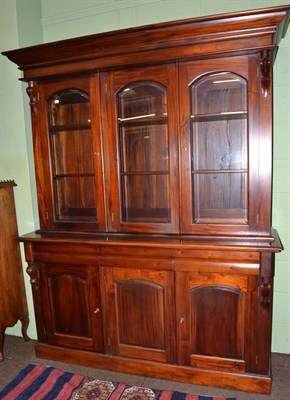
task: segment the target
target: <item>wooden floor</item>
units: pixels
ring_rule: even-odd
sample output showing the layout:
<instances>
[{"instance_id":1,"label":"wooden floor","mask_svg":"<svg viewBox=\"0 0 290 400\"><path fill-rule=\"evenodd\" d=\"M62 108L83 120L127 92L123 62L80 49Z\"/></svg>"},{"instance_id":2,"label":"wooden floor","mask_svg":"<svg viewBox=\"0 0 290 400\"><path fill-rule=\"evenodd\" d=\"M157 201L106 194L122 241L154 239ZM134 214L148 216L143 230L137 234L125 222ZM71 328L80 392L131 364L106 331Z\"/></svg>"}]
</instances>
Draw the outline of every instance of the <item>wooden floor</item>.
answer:
<instances>
[{"instance_id":1,"label":"wooden floor","mask_svg":"<svg viewBox=\"0 0 290 400\"><path fill-rule=\"evenodd\" d=\"M155 379L100 370L69 364L40 359L35 357L34 348L34 341L26 342L20 337L6 335L4 347L4 361L0 362L0 388L2 388L14 378L20 370L30 363L50 365L72 372L79 373L91 377L106 380L126 383L132 385L162 389L166 389L203 395L227 397L235 397L239 400L290 400L290 355L273 353L272 357L273 363L273 383L272 392L270 396L235 391L231 391L210 387L192 385Z\"/></svg>"}]
</instances>

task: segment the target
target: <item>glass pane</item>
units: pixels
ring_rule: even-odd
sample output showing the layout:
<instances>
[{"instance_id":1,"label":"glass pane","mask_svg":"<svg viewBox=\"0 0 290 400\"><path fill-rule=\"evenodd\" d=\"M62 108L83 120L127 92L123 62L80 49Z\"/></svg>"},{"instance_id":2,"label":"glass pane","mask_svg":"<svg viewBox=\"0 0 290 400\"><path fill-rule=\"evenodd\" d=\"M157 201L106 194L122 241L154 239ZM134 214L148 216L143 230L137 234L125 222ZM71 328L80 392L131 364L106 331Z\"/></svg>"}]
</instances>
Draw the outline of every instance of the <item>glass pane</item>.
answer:
<instances>
[{"instance_id":1,"label":"glass pane","mask_svg":"<svg viewBox=\"0 0 290 400\"><path fill-rule=\"evenodd\" d=\"M246 91L247 84L246 80L239 76L228 72L210 74L200 79L191 87L192 109L192 115L205 114L222 113L239 112L247 111L247 89Z\"/></svg>"},{"instance_id":2,"label":"glass pane","mask_svg":"<svg viewBox=\"0 0 290 400\"><path fill-rule=\"evenodd\" d=\"M194 201L194 207L195 211L194 218L194 222L209 223L239 223L247 221L247 173L209 173L207 174L193 174L193 187L195 188Z\"/></svg>"},{"instance_id":3,"label":"glass pane","mask_svg":"<svg viewBox=\"0 0 290 400\"><path fill-rule=\"evenodd\" d=\"M157 222L169 222L170 217L169 210L169 198L167 176L165 175L141 175L135 174L133 175L123 176L122 182L124 189L123 196L124 194L123 203L124 204L123 211L123 219L126 221L143 221L148 222L153 220Z\"/></svg>"},{"instance_id":4,"label":"glass pane","mask_svg":"<svg viewBox=\"0 0 290 400\"><path fill-rule=\"evenodd\" d=\"M230 72L225 72L205 75L192 84L190 89L191 95L191 131L193 202L194 223L208 223L247 224L247 187L248 183L247 172L248 165L247 144L247 81L243 78Z\"/></svg>"},{"instance_id":5,"label":"glass pane","mask_svg":"<svg viewBox=\"0 0 290 400\"><path fill-rule=\"evenodd\" d=\"M94 180L93 153L92 133L90 123L90 115L89 98L87 94L81 91L74 89L69 89L56 94L50 98L47 102L49 121L51 159L52 163L52 170L54 186L55 216L56 221L96 221L96 216Z\"/></svg>"},{"instance_id":6,"label":"glass pane","mask_svg":"<svg viewBox=\"0 0 290 400\"><path fill-rule=\"evenodd\" d=\"M62 221L75 220L89 220L97 218L96 217L94 187L93 177L63 177L55 179L56 215L56 220Z\"/></svg>"},{"instance_id":7,"label":"glass pane","mask_svg":"<svg viewBox=\"0 0 290 400\"><path fill-rule=\"evenodd\" d=\"M193 138L192 148L193 150L193 170L205 170L212 169L216 170L239 169L243 169L247 168L247 138L246 134L247 130L247 120L238 118L237 119L217 120L194 122L192 126Z\"/></svg>"},{"instance_id":8,"label":"glass pane","mask_svg":"<svg viewBox=\"0 0 290 400\"><path fill-rule=\"evenodd\" d=\"M93 173L93 157L91 131L89 130L76 130L72 131L63 131L55 132L51 135L52 153L54 163L55 175L63 174Z\"/></svg>"},{"instance_id":9,"label":"glass pane","mask_svg":"<svg viewBox=\"0 0 290 400\"><path fill-rule=\"evenodd\" d=\"M89 98L86 94L77 90L69 90L56 95L50 100L49 105L50 126L73 125L77 125L90 124L90 119Z\"/></svg>"},{"instance_id":10,"label":"glass pane","mask_svg":"<svg viewBox=\"0 0 290 400\"><path fill-rule=\"evenodd\" d=\"M118 96L119 145L121 184L122 216L123 221L139 222L139 221L168 223L170 219L169 198L169 145L168 141L166 92L164 87L153 82L137 82L121 90Z\"/></svg>"},{"instance_id":11,"label":"glass pane","mask_svg":"<svg viewBox=\"0 0 290 400\"><path fill-rule=\"evenodd\" d=\"M123 171L126 172L149 171L168 171L168 150L167 145L168 141L167 134L167 125L146 125L144 126L136 126L120 127L121 141L123 145L122 151Z\"/></svg>"},{"instance_id":12,"label":"glass pane","mask_svg":"<svg viewBox=\"0 0 290 400\"><path fill-rule=\"evenodd\" d=\"M160 117L167 115L166 94L165 89L160 85L153 82L138 82L133 85L126 87L119 95L119 120L132 120L141 118Z\"/></svg>"}]
</instances>

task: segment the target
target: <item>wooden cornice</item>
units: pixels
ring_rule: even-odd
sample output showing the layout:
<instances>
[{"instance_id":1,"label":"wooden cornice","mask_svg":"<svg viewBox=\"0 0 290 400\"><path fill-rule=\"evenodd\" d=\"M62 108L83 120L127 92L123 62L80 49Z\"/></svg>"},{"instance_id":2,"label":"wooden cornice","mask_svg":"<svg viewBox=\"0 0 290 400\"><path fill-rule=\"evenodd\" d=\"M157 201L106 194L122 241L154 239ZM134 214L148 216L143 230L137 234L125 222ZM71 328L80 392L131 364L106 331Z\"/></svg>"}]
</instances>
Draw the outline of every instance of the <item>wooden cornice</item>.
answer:
<instances>
[{"instance_id":1,"label":"wooden cornice","mask_svg":"<svg viewBox=\"0 0 290 400\"><path fill-rule=\"evenodd\" d=\"M23 80L36 80L44 77L100 70L111 68L139 64L146 64L172 61L178 59L190 59L214 57L231 53L236 54L259 52L264 49L268 49L273 55L280 40L286 33L290 15L290 5L276 7L183 20L163 23L86 36L4 52L2 54L18 65L23 72Z\"/></svg>"}]
</instances>

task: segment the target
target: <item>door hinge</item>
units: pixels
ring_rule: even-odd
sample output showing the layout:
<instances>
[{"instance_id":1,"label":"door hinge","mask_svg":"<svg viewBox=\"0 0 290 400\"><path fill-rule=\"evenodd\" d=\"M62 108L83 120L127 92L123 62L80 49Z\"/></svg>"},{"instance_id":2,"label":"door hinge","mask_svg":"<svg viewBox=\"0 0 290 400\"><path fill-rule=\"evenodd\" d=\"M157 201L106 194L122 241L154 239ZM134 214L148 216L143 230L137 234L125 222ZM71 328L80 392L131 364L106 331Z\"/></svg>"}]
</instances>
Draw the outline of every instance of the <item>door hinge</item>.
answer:
<instances>
[{"instance_id":1,"label":"door hinge","mask_svg":"<svg viewBox=\"0 0 290 400\"><path fill-rule=\"evenodd\" d=\"M111 221L112 229L114 226L114 214L115 213L111 212Z\"/></svg>"}]
</instances>

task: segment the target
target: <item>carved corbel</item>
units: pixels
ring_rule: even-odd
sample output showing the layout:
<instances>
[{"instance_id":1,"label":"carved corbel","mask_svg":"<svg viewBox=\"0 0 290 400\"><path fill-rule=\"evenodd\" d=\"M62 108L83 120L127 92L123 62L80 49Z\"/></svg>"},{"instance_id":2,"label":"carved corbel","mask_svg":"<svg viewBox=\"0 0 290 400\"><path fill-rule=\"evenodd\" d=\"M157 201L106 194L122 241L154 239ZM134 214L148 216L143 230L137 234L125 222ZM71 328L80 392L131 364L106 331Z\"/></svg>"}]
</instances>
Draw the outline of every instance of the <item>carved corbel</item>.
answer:
<instances>
[{"instance_id":1,"label":"carved corbel","mask_svg":"<svg viewBox=\"0 0 290 400\"><path fill-rule=\"evenodd\" d=\"M31 113L33 117L36 117L38 113L38 93L36 89L35 84L33 81L29 81L28 84L26 91L30 99L30 102L29 102L31 109Z\"/></svg>"},{"instance_id":2,"label":"carved corbel","mask_svg":"<svg viewBox=\"0 0 290 400\"><path fill-rule=\"evenodd\" d=\"M269 93L271 86L271 64L270 55L269 51L265 51L261 53L260 69L261 71L261 83L262 93L264 97L267 97Z\"/></svg>"},{"instance_id":3,"label":"carved corbel","mask_svg":"<svg viewBox=\"0 0 290 400\"><path fill-rule=\"evenodd\" d=\"M36 263L32 261L29 261L28 264L26 271L27 273L30 277L30 282L32 286L34 289L38 289L39 287L39 280L38 267Z\"/></svg>"},{"instance_id":4,"label":"carved corbel","mask_svg":"<svg viewBox=\"0 0 290 400\"><path fill-rule=\"evenodd\" d=\"M272 283L270 278L268 277L262 277L262 280L260 284L260 297L261 305L264 307L269 308L271 304L272 296Z\"/></svg>"}]
</instances>

